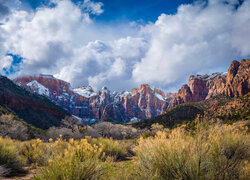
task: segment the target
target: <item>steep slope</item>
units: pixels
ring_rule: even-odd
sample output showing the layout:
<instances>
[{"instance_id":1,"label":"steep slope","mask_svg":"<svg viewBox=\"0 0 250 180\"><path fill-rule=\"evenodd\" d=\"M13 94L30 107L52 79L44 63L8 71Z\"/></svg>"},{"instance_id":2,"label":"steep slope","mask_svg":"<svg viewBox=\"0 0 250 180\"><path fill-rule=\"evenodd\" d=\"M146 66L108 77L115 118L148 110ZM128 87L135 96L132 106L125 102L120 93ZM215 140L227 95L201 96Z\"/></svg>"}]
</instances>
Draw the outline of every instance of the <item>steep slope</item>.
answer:
<instances>
[{"instance_id":1,"label":"steep slope","mask_svg":"<svg viewBox=\"0 0 250 180\"><path fill-rule=\"evenodd\" d=\"M171 101L173 100L174 94L170 94L166 95L160 90L153 88L146 84L141 85L139 88L135 88L130 91L116 92L111 93L109 89L104 86L100 92L94 92L92 88L88 86L72 89L69 83L66 82L47 75L40 75L36 76L28 76L15 79L14 82L20 86L33 93L37 93L46 96L55 103L59 105L72 114L82 118L86 123L90 124L97 121L105 121L128 122L132 119L136 118L141 119L145 119L154 117L166 111L169 107Z\"/></svg>"},{"instance_id":2,"label":"steep slope","mask_svg":"<svg viewBox=\"0 0 250 180\"><path fill-rule=\"evenodd\" d=\"M68 116L69 116L69 113L53 103L43 96L33 94L23 89L12 82L12 81L5 77L1 76L0 79L0 106L7 108L15 113L15 114L26 122L34 126L39 128L46 129L52 126L58 126L62 125L62 120Z\"/></svg>"},{"instance_id":3,"label":"steep slope","mask_svg":"<svg viewBox=\"0 0 250 180\"><path fill-rule=\"evenodd\" d=\"M214 73L211 75L204 75L190 76L189 81L189 85L183 85L177 94L176 98L174 99L173 106L183 103L188 102L196 102L204 100L219 95L224 95L237 98L237 97L242 96L246 94L250 91L250 60L246 59L242 59L241 62L235 61L237 60L232 61L227 73Z\"/></svg>"}]
</instances>

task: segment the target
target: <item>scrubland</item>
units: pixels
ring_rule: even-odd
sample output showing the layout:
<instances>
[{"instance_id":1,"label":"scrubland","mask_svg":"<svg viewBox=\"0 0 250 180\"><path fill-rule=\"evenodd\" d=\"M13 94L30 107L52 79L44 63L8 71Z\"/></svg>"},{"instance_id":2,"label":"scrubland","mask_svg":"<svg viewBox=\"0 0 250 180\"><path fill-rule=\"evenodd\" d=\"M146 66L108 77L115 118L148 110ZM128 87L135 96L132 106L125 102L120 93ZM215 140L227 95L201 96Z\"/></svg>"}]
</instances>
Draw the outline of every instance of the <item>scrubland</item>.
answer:
<instances>
[{"instance_id":1,"label":"scrubland","mask_svg":"<svg viewBox=\"0 0 250 180\"><path fill-rule=\"evenodd\" d=\"M194 179L248 179L250 176L250 142L248 126L247 122L238 122L232 125L223 124L218 122L208 123L200 120L195 122L191 128L184 125L171 130L162 128L157 124L152 126L152 132L142 136L138 139L116 140L105 138L96 138L86 137L80 140L70 139L65 139L61 136L55 139L49 139L47 142L40 139L35 139L27 141L21 141L13 140L7 137L0 139L0 175L5 178L18 177L17 175L24 174L35 169L31 179L44 180L74 180L107 179Z\"/></svg>"}]
</instances>

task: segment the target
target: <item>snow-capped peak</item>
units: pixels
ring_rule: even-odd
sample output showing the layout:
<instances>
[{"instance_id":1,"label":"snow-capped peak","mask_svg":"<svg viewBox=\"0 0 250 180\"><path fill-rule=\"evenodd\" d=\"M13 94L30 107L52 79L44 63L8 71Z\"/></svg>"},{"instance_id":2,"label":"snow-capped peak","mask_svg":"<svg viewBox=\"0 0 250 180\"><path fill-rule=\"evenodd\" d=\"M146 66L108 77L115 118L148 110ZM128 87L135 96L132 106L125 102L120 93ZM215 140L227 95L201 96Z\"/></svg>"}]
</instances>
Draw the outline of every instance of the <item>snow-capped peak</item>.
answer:
<instances>
[{"instance_id":1,"label":"snow-capped peak","mask_svg":"<svg viewBox=\"0 0 250 180\"><path fill-rule=\"evenodd\" d=\"M121 97L130 96L132 94L130 92L126 91L121 91L123 92L119 93L120 98Z\"/></svg>"},{"instance_id":2,"label":"snow-capped peak","mask_svg":"<svg viewBox=\"0 0 250 180\"><path fill-rule=\"evenodd\" d=\"M210 80L214 79L219 76L224 77L225 78L227 74L227 72L214 72L216 73L212 73L211 75L204 74L206 75L199 75L193 76L197 79Z\"/></svg>"},{"instance_id":3,"label":"snow-capped peak","mask_svg":"<svg viewBox=\"0 0 250 180\"><path fill-rule=\"evenodd\" d=\"M77 88L73 90L74 92L78 94L87 98L92 97L90 96L95 96L98 94L94 92L91 86L82 86L84 87Z\"/></svg>"},{"instance_id":4,"label":"snow-capped peak","mask_svg":"<svg viewBox=\"0 0 250 180\"><path fill-rule=\"evenodd\" d=\"M45 87L41 84L35 80L33 80L25 85L29 86L34 92L35 92L41 95L44 95L49 96L50 93L48 88Z\"/></svg>"}]
</instances>

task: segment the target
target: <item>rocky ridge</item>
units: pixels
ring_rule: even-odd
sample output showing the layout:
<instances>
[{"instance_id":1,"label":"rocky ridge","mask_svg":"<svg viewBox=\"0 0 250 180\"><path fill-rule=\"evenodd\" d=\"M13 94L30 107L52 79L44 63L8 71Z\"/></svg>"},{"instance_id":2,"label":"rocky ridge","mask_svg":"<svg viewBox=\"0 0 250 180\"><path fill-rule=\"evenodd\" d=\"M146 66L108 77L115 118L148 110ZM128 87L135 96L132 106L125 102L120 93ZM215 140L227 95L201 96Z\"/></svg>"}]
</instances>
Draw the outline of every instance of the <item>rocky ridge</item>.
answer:
<instances>
[{"instance_id":1,"label":"rocky ridge","mask_svg":"<svg viewBox=\"0 0 250 180\"><path fill-rule=\"evenodd\" d=\"M100 91L96 92L89 86L85 86L74 89L72 89L70 83L57 79L50 75L42 75L21 77L14 80L15 83L33 93L37 93L45 96L55 103L59 105L75 116L80 117L86 123L91 124L98 121L109 121L123 123L133 121L137 121L140 119L149 119L158 116L170 108L183 103L190 102L196 102L208 99L220 95L225 95L236 98L246 94L250 91L250 84L249 79L250 75L249 71L250 65L250 60L244 59L239 62L234 60L227 72L221 73L214 73L210 75L202 75L190 76L189 81L189 85L186 84L182 86L178 93L163 94L165 93L159 89L153 88L146 84L142 84L139 88L135 88L130 91L115 92L111 93L107 87L103 87Z\"/></svg>"},{"instance_id":2,"label":"rocky ridge","mask_svg":"<svg viewBox=\"0 0 250 180\"><path fill-rule=\"evenodd\" d=\"M185 84L181 88L178 92L175 99L174 98L173 106L187 102L196 102L204 100L219 95L224 95L237 98L237 97L242 96L246 94L250 91L250 60L246 59L242 59L241 62L235 60L231 63L230 67L227 72L223 73L214 73L211 75L202 75L190 76L189 81L189 85Z\"/></svg>"},{"instance_id":3,"label":"rocky ridge","mask_svg":"<svg viewBox=\"0 0 250 180\"><path fill-rule=\"evenodd\" d=\"M153 88L146 84L142 84L139 88L135 88L130 91L115 92L111 93L107 87L103 87L100 92L96 92L89 86L85 86L74 89L71 88L70 84L62 80L57 79L49 75L37 75L33 76L27 76L18 78L13 81L20 86L33 93L37 93L45 96L55 103L59 105L75 116L82 118L84 123L91 124L97 121L107 121L126 122L130 122L130 120L151 118L159 115L167 110L174 98L174 94L169 94L165 95L163 91Z\"/></svg>"}]
</instances>

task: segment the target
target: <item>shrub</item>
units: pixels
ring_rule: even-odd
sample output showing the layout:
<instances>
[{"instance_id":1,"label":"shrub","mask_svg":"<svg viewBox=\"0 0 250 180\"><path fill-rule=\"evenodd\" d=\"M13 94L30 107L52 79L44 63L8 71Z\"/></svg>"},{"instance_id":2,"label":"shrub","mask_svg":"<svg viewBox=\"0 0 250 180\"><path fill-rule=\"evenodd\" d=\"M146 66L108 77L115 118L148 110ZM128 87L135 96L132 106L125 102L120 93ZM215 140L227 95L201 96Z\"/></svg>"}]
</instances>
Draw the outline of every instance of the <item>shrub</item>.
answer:
<instances>
[{"instance_id":1,"label":"shrub","mask_svg":"<svg viewBox=\"0 0 250 180\"><path fill-rule=\"evenodd\" d=\"M19 148L19 153L24 161L28 164L40 166L47 165L48 163L49 158L51 157L55 150L55 149L50 147L53 146L47 143L43 143L43 141L39 139L35 139L37 140L32 140L24 142L22 142Z\"/></svg>"},{"instance_id":2,"label":"shrub","mask_svg":"<svg viewBox=\"0 0 250 180\"><path fill-rule=\"evenodd\" d=\"M94 145L89 144L85 138L80 141L74 141L72 138L69 142L63 141L59 139L56 143L58 147L58 145L66 144L67 146L62 153L59 153L51 159L49 161L49 165L41 169L40 174L34 177L34 179L49 180L56 180L60 179L65 180L69 180L98 179L102 175L106 173L107 163L101 162L99 158L102 156L102 149Z\"/></svg>"},{"instance_id":3,"label":"shrub","mask_svg":"<svg viewBox=\"0 0 250 180\"><path fill-rule=\"evenodd\" d=\"M125 139L129 137L132 139L137 138L139 133L138 130L130 126L126 126L119 124L113 124L109 122L103 122L96 124L92 127L98 132L98 134L102 136L102 137L115 139L120 140Z\"/></svg>"},{"instance_id":4,"label":"shrub","mask_svg":"<svg viewBox=\"0 0 250 180\"><path fill-rule=\"evenodd\" d=\"M7 175L12 174L18 172L24 172L22 168L23 164L16 148L13 144L13 141L7 138L4 138L0 137L0 163L2 174L3 175Z\"/></svg>"},{"instance_id":5,"label":"shrub","mask_svg":"<svg viewBox=\"0 0 250 180\"><path fill-rule=\"evenodd\" d=\"M240 131L235 129L231 126L221 125L209 125L205 123L197 123L196 132L189 133L183 128L174 129L167 137L167 134L159 131L155 137L146 139L140 138L138 145L136 148L138 159L138 167L140 170L140 177L148 179L228 179L242 179L246 178L249 171L249 167L247 167L247 161L249 158L249 146L250 148L249 139L249 135L242 130Z\"/></svg>"},{"instance_id":6,"label":"shrub","mask_svg":"<svg viewBox=\"0 0 250 180\"><path fill-rule=\"evenodd\" d=\"M124 160L128 156L129 144L121 141L113 140L114 139L98 138L99 139L91 138L87 137L87 139L90 144L97 145L97 146L102 148L102 153L106 155L102 157L105 159L106 159L109 157L110 157L115 161L120 160Z\"/></svg>"}]
</instances>

